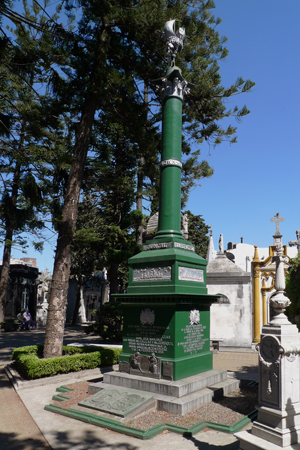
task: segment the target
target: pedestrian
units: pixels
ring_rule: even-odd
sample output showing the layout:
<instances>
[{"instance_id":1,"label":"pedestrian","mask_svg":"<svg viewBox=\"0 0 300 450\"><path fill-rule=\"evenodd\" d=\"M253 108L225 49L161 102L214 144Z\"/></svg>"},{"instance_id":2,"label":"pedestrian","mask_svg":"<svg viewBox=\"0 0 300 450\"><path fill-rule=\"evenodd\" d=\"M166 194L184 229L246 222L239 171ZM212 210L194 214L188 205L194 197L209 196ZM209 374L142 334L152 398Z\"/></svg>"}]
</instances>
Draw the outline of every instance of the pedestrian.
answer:
<instances>
[{"instance_id":1,"label":"pedestrian","mask_svg":"<svg viewBox=\"0 0 300 450\"><path fill-rule=\"evenodd\" d=\"M31 330L29 329L35 329L35 323L32 319L32 317L28 309L27 308L23 315L25 322L25 329Z\"/></svg>"},{"instance_id":2,"label":"pedestrian","mask_svg":"<svg viewBox=\"0 0 300 450\"><path fill-rule=\"evenodd\" d=\"M24 311L20 312L19 313L17 316L18 324L19 324L19 328L20 330L24 330L25 328L25 320L23 315L24 313Z\"/></svg>"}]
</instances>

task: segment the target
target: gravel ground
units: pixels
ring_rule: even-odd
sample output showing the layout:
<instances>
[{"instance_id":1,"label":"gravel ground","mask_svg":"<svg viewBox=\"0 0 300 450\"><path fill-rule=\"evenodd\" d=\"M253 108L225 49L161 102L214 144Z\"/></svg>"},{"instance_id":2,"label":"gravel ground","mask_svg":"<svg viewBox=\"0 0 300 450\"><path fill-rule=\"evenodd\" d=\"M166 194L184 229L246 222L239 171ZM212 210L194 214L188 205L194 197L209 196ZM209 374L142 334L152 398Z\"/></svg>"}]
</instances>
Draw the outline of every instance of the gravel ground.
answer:
<instances>
[{"instance_id":1,"label":"gravel ground","mask_svg":"<svg viewBox=\"0 0 300 450\"><path fill-rule=\"evenodd\" d=\"M225 396L220 400L216 402L211 402L202 406L195 411L182 416L174 415L159 411L153 411L134 419L122 419L123 424L131 427L146 430L151 428L156 425L166 423L172 424L188 428L202 421L208 421L226 425L232 425L254 410L258 400L258 395L257 388L243 387ZM67 387L75 390L61 394L69 399L62 402L56 401L52 401L53 404L67 409L76 407L79 402L89 397L88 390L88 382L81 382L69 385Z\"/></svg>"}]
</instances>

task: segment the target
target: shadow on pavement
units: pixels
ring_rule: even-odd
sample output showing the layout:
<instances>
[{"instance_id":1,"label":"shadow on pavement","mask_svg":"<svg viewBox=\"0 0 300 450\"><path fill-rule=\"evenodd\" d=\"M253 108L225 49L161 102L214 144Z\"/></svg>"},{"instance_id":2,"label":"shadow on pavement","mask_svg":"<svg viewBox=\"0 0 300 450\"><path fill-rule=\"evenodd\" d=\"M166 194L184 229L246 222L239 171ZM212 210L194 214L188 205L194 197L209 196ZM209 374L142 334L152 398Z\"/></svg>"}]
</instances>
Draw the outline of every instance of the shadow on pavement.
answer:
<instances>
[{"instance_id":1,"label":"shadow on pavement","mask_svg":"<svg viewBox=\"0 0 300 450\"><path fill-rule=\"evenodd\" d=\"M4 450L4 449L15 450L42 450L51 449L51 447L44 442L38 439L32 439L20 440L16 434L12 433L0 433L0 448Z\"/></svg>"},{"instance_id":2,"label":"shadow on pavement","mask_svg":"<svg viewBox=\"0 0 300 450\"><path fill-rule=\"evenodd\" d=\"M119 442L110 444L96 436L92 431L86 431L81 440L79 441L72 437L71 433L67 432L57 432L55 435L55 439L57 440L57 444L55 446L55 450L63 450L67 449L78 450L97 450L101 449L110 450L138 450L138 447L132 445L125 442Z\"/></svg>"},{"instance_id":3,"label":"shadow on pavement","mask_svg":"<svg viewBox=\"0 0 300 450\"><path fill-rule=\"evenodd\" d=\"M99 450L103 449L108 450L138 450L138 447L132 445L125 442L121 443L109 444L103 440L99 439L93 432L87 431L80 441L77 440L72 437L71 433L67 432L57 432L53 437L55 441L55 450ZM13 433L0 433L0 448L10 450L51 450L50 446L38 439L30 439L22 440L18 439L17 435Z\"/></svg>"},{"instance_id":4,"label":"shadow on pavement","mask_svg":"<svg viewBox=\"0 0 300 450\"><path fill-rule=\"evenodd\" d=\"M220 446L220 444L216 445L199 441L194 437L187 437L186 439L194 443L196 449L203 450L238 450L239 448L239 441L234 442L229 444L225 444L224 446Z\"/></svg>"}]
</instances>

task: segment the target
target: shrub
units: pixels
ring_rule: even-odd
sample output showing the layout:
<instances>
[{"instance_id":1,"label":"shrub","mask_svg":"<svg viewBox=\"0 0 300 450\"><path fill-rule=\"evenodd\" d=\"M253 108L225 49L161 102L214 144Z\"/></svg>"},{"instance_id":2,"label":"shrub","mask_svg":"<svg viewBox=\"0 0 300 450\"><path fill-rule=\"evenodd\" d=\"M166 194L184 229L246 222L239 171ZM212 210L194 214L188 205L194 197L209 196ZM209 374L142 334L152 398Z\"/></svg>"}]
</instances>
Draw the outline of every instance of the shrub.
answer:
<instances>
[{"instance_id":1,"label":"shrub","mask_svg":"<svg viewBox=\"0 0 300 450\"><path fill-rule=\"evenodd\" d=\"M58 374L73 372L88 369L92 369L101 366L109 366L118 363L121 349L100 348L90 347L63 347L63 356L59 357L42 359L43 349L42 345L31 346L18 348L13 350L12 358L16 363L17 369L22 376L27 379L34 379L57 375Z\"/></svg>"},{"instance_id":2,"label":"shrub","mask_svg":"<svg viewBox=\"0 0 300 450\"><path fill-rule=\"evenodd\" d=\"M106 303L99 308L99 309L94 311L93 314L96 318L96 322L94 325L94 332L99 335L104 339L114 340L120 342L122 341L122 336L123 314L122 305L116 302L114 303Z\"/></svg>"}]
</instances>

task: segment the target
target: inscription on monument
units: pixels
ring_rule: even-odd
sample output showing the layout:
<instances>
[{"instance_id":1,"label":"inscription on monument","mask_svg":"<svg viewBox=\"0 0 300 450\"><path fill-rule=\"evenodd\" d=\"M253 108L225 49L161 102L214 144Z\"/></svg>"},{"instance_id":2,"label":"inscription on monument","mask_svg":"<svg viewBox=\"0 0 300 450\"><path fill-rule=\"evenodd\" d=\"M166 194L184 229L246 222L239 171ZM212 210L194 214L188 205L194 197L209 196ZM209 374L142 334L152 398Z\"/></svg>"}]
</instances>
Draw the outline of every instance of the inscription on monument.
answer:
<instances>
[{"instance_id":1,"label":"inscription on monument","mask_svg":"<svg viewBox=\"0 0 300 450\"><path fill-rule=\"evenodd\" d=\"M149 250L154 250L158 249L171 248L172 246L172 242L160 242L162 243L157 243L147 244L143 245L143 249L144 251Z\"/></svg>"},{"instance_id":2,"label":"inscription on monument","mask_svg":"<svg viewBox=\"0 0 300 450\"><path fill-rule=\"evenodd\" d=\"M192 245L185 244L177 242L174 242L174 247L183 249L185 250L194 251L194 246Z\"/></svg>"},{"instance_id":3,"label":"inscription on monument","mask_svg":"<svg viewBox=\"0 0 300 450\"><path fill-rule=\"evenodd\" d=\"M171 280L171 266L166 266L162 267L155 267L141 268L137 268L133 270L133 282L151 281L162 280Z\"/></svg>"},{"instance_id":4,"label":"inscription on monument","mask_svg":"<svg viewBox=\"0 0 300 450\"><path fill-rule=\"evenodd\" d=\"M170 165L175 166L182 168L182 164L179 160L171 159L167 159L169 160L164 160L160 162L161 167L162 166L166 166Z\"/></svg>"},{"instance_id":5,"label":"inscription on monument","mask_svg":"<svg viewBox=\"0 0 300 450\"><path fill-rule=\"evenodd\" d=\"M182 347L184 353L189 355L195 354L203 349L205 342L209 341L209 337L205 337L206 326L201 324L195 325L188 325L184 328L180 329L183 334L183 338L182 342L178 342L178 347Z\"/></svg>"},{"instance_id":6,"label":"inscription on monument","mask_svg":"<svg viewBox=\"0 0 300 450\"><path fill-rule=\"evenodd\" d=\"M201 269L191 268L187 267L179 266L178 271L178 280L183 281L204 282L204 277L203 270Z\"/></svg>"},{"instance_id":7,"label":"inscription on monument","mask_svg":"<svg viewBox=\"0 0 300 450\"><path fill-rule=\"evenodd\" d=\"M128 333L124 336L123 341L124 344L127 344L132 353L136 353L139 352L151 354L153 353L157 354L162 355L168 351L168 347L172 347L175 345L171 340L171 336L165 334L166 328L158 325L154 325L150 327L146 325L129 325Z\"/></svg>"}]
</instances>

